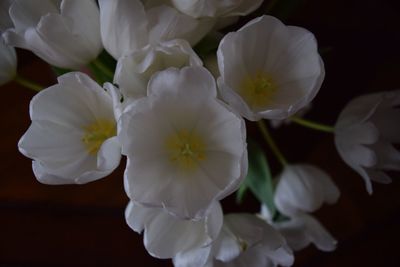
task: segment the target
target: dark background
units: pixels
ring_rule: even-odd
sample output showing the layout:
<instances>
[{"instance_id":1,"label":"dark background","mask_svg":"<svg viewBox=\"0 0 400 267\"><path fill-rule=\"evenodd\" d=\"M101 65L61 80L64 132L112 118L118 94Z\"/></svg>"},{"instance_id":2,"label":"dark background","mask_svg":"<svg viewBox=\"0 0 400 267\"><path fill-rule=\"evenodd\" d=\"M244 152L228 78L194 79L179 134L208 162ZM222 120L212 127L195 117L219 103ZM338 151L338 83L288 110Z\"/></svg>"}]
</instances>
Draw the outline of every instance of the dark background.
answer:
<instances>
[{"instance_id":1,"label":"dark background","mask_svg":"<svg viewBox=\"0 0 400 267\"><path fill-rule=\"evenodd\" d=\"M34 93L14 83L10 83L0 88L3 101L0 107L1 116L0 213L0 266L164 266L171 266L169 261L153 259L143 248L142 237L129 229L124 220L124 209L128 200L124 194L122 177L124 164L112 175L99 181L79 186L49 186L38 183L32 173L30 160L22 156L17 150L17 142L29 125L28 104ZM326 79L310 113L306 117L329 124L333 124L339 112L352 97L363 93L399 89L400 85L400 10L395 1L366 0L362 1L311 0L301 1L289 16L281 15L287 24L305 27L315 34L320 46L326 69ZM336 152L331 135L312 131L292 124L273 133L287 158L293 162L306 162L318 165L329 173L340 188L342 194L338 204L331 206L326 205L315 214L339 241L337 250L330 253L320 252L312 246L296 254L295 266L400 266L398 247L400 235L400 173L392 173L393 183L389 185L374 184L374 193L370 197L366 192L363 180L343 163ZM19 51L19 74L47 86L55 83L55 78L48 66L28 52ZM225 211L257 211L258 207L252 196L247 196L242 206L236 206L233 197L223 201ZM276 168L275 160L271 159L272 169Z\"/></svg>"}]
</instances>

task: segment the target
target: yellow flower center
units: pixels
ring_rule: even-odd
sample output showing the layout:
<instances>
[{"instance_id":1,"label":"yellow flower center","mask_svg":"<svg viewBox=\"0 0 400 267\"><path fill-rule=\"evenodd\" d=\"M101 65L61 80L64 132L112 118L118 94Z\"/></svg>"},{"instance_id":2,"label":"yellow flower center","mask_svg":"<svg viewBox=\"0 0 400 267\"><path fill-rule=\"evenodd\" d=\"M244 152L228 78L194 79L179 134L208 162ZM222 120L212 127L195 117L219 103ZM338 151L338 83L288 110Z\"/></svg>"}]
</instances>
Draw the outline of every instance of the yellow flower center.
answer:
<instances>
[{"instance_id":1,"label":"yellow flower center","mask_svg":"<svg viewBox=\"0 0 400 267\"><path fill-rule=\"evenodd\" d=\"M102 144L105 140L111 137L116 135L116 131L115 122L106 119L102 119L94 122L84 127L84 134L82 138L82 142L83 142L87 150L90 155L96 155Z\"/></svg>"},{"instance_id":2,"label":"yellow flower center","mask_svg":"<svg viewBox=\"0 0 400 267\"><path fill-rule=\"evenodd\" d=\"M259 72L255 76L247 77L243 80L241 84L239 89L239 93L243 98L250 108L255 109L262 108L269 104L274 95L277 90L276 84L273 80L269 75L265 73Z\"/></svg>"},{"instance_id":3,"label":"yellow flower center","mask_svg":"<svg viewBox=\"0 0 400 267\"><path fill-rule=\"evenodd\" d=\"M171 162L175 164L180 168L186 171L190 171L194 169L198 166L198 162L205 159L205 145L201 137L196 134L196 133L185 130L180 130L175 133L166 139L166 147L169 154L169 158Z\"/></svg>"}]
</instances>

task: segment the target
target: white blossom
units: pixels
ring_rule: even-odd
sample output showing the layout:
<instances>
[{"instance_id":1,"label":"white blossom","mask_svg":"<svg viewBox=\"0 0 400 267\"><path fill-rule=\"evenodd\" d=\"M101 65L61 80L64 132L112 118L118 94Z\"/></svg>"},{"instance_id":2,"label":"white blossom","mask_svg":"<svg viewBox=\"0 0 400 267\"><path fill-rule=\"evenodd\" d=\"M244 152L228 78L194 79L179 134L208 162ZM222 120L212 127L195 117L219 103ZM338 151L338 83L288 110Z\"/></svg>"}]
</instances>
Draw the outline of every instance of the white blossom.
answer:
<instances>
[{"instance_id":1,"label":"white blossom","mask_svg":"<svg viewBox=\"0 0 400 267\"><path fill-rule=\"evenodd\" d=\"M306 105L312 100L319 90L324 77L324 70L323 63L318 53L316 40L312 33L303 28L285 25L276 18L264 15L249 22L238 31L227 34L221 41L217 52L219 68L221 77L217 80L222 98L240 114L250 120L258 120L262 118L271 119L283 119L293 114Z\"/></svg>"},{"instance_id":2,"label":"white blossom","mask_svg":"<svg viewBox=\"0 0 400 267\"><path fill-rule=\"evenodd\" d=\"M112 99L113 92L107 92L96 83L83 73L76 72L65 74L59 77L57 84L41 91L33 98L30 104L30 115L32 122L27 132L23 135L18 144L19 150L26 156L33 159L33 170L36 177L40 182L48 184L68 184L72 183L83 184L104 177L113 171L119 164L121 155L119 143L117 137L116 120L114 112L114 105L117 101Z\"/></svg>"},{"instance_id":3,"label":"white blossom","mask_svg":"<svg viewBox=\"0 0 400 267\"><path fill-rule=\"evenodd\" d=\"M138 0L99 0L100 7L101 25L101 35L105 49L116 59L124 55L134 51L140 49L149 44L157 44L162 41L166 41L176 39L185 39L192 45L199 41L214 25L214 20L208 19L195 19L179 12L175 9L165 4L152 4L148 6L144 3Z\"/></svg>"},{"instance_id":4,"label":"white blossom","mask_svg":"<svg viewBox=\"0 0 400 267\"><path fill-rule=\"evenodd\" d=\"M391 183L391 179L384 171L400 171L400 152L393 145L393 143L400 144L400 90L391 91L371 94L360 96L348 103L341 113L335 125L335 142L337 150L344 161L364 179L367 191L372 194L372 185L371 180L382 183Z\"/></svg>"},{"instance_id":5,"label":"white blossom","mask_svg":"<svg viewBox=\"0 0 400 267\"><path fill-rule=\"evenodd\" d=\"M215 81L209 72L201 67L186 67L180 70L171 67L154 75L148 84L148 96L137 101L128 107L121 117L119 137L122 143L122 151L128 158L125 174L125 189L129 197L134 201L146 206L161 207L178 217L186 219L197 219L202 218L213 202L221 199L236 190L247 172L247 159L246 138L244 121L232 112L221 102L216 97Z\"/></svg>"},{"instance_id":6,"label":"white blossom","mask_svg":"<svg viewBox=\"0 0 400 267\"><path fill-rule=\"evenodd\" d=\"M289 218L286 218L280 221L274 221L266 205L262 205L260 217L264 219L283 235L290 248L296 251L298 251L306 247L312 243L319 249L323 251L332 251L336 249L337 241L315 217L307 213L303 213Z\"/></svg>"},{"instance_id":7,"label":"white blossom","mask_svg":"<svg viewBox=\"0 0 400 267\"><path fill-rule=\"evenodd\" d=\"M65 0L61 1L41 0L15 0L9 9L9 13L15 28L8 29L3 35L6 41L9 45L30 50L42 59L55 66L65 68L76 69L96 58L102 49L100 34L99 11L94 1L90 0Z\"/></svg>"},{"instance_id":8,"label":"white blossom","mask_svg":"<svg viewBox=\"0 0 400 267\"><path fill-rule=\"evenodd\" d=\"M203 219L197 221L189 220L183 220L173 216L161 208L153 207L144 207L134 202L130 202L126 210L125 215L128 225L135 231L139 233L144 232L144 244L148 252L153 256L159 258L171 258L180 252L190 250L194 248L208 246L218 235L221 229L223 221L223 216L221 207L219 203L215 202Z\"/></svg>"},{"instance_id":9,"label":"white blossom","mask_svg":"<svg viewBox=\"0 0 400 267\"><path fill-rule=\"evenodd\" d=\"M324 202L331 204L336 203L340 195L340 191L330 178L329 175L320 169L314 166L306 164L299 164L297 165L287 165L279 176L274 196L274 202L279 211L285 215L292 216L307 212L313 212L320 208Z\"/></svg>"},{"instance_id":10,"label":"white blossom","mask_svg":"<svg viewBox=\"0 0 400 267\"><path fill-rule=\"evenodd\" d=\"M202 66L202 61L195 53L187 42L184 40L174 39L176 40L162 42L156 45L148 45L143 48L126 55L119 58L115 72L114 81L119 87L125 99L136 99L147 95L147 84L154 73L172 67L180 68L186 66Z\"/></svg>"},{"instance_id":11,"label":"white blossom","mask_svg":"<svg viewBox=\"0 0 400 267\"><path fill-rule=\"evenodd\" d=\"M224 216L224 223L219 236L209 247L200 247L193 250L179 253L173 260L175 267L242 267L277 266L278 264L282 266L292 266L294 259L292 252L281 235L271 226L256 216L251 214L229 214Z\"/></svg>"}]
</instances>

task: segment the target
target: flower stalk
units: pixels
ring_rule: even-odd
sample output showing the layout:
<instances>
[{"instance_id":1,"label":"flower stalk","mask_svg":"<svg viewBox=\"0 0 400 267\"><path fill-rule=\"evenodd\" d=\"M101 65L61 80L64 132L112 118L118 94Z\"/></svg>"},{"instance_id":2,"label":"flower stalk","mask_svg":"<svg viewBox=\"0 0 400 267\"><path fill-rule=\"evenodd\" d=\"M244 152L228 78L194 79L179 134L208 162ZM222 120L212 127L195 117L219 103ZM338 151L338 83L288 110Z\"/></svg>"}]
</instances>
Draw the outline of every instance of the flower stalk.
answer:
<instances>
[{"instance_id":1,"label":"flower stalk","mask_svg":"<svg viewBox=\"0 0 400 267\"><path fill-rule=\"evenodd\" d=\"M312 129L320 131L329 133L333 133L334 131L334 127L332 126L327 125L315 122L305 119L294 116L290 118L291 121L299 125Z\"/></svg>"},{"instance_id":2,"label":"flower stalk","mask_svg":"<svg viewBox=\"0 0 400 267\"><path fill-rule=\"evenodd\" d=\"M14 79L15 82L25 87L37 92L38 92L45 88L44 87L38 84L23 77L16 75Z\"/></svg>"},{"instance_id":3,"label":"flower stalk","mask_svg":"<svg viewBox=\"0 0 400 267\"><path fill-rule=\"evenodd\" d=\"M283 155L279 149L277 145L270 134L268 129L264 121L265 120L260 120L256 122L264 138L271 150L283 167L285 167L288 163L286 159Z\"/></svg>"}]
</instances>

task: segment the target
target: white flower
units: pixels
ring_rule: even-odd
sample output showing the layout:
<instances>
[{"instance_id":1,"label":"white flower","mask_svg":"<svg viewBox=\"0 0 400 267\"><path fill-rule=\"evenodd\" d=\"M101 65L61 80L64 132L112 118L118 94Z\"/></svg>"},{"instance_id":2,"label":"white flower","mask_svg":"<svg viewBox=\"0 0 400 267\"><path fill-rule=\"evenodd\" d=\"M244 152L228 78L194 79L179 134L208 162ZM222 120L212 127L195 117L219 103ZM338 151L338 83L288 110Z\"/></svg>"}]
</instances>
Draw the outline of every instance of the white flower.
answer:
<instances>
[{"instance_id":1,"label":"white flower","mask_svg":"<svg viewBox=\"0 0 400 267\"><path fill-rule=\"evenodd\" d=\"M30 114L32 122L29 128L19 142L19 150L26 156L33 159L33 170L37 179L42 183L53 184L86 183L103 177L109 174L118 166L121 156L119 143L116 136L116 120L113 109L113 100L111 95L83 73L76 72L63 75L58 78L58 84L41 91L33 98L30 104Z\"/></svg>"},{"instance_id":2,"label":"white flower","mask_svg":"<svg viewBox=\"0 0 400 267\"><path fill-rule=\"evenodd\" d=\"M317 248L323 251L331 251L335 250L337 242L332 236L314 216L305 213L280 221L273 222L270 214L268 208L264 205L262 205L261 212L260 216L268 222L284 236L290 248L296 251L300 250L306 247L311 243L315 244Z\"/></svg>"},{"instance_id":3,"label":"white flower","mask_svg":"<svg viewBox=\"0 0 400 267\"><path fill-rule=\"evenodd\" d=\"M331 179L328 174L318 168L311 165L303 164L296 165L287 165L279 176L279 180L275 190L274 199L275 204L279 211L290 217L298 215L307 212L313 212L320 208L324 202L331 204L335 203L339 199L340 193L338 189Z\"/></svg>"},{"instance_id":4,"label":"white flower","mask_svg":"<svg viewBox=\"0 0 400 267\"><path fill-rule=\"evenodd\" d=\"M76 69L96 58L102 48L100 35L99 10L94 1L90 0L65 0L61 1L41 0L31 1L15 0L11 6L9 12L15 28L7 30L3 35L6 41L10 45L30 50L47 62L58 67Z\"/></svg>"},{"instance_id":5,"label":"white flower","mask_svg":"<svg viewBox=\"0 0 400 267\"><path fill-rule=\"evenodd\" d=\"M17 59L16 53L14 48L9 46L5 44L1 38L0 39L0 86L12 80L15 76L16 75Z\"/></svg>"},{"instance_id":6,"label":"white flower","mask_svg":"<svg viewBox=\"0 0 400 267\"><path fill-rule=\"evenodd\" d=\"M199 41L214 25L214 20L208 19L204 19L198 20L181 13L167 5L150 5L147 10L140 0L100 0L101 34L105 49L116 59L123 55L139 49L149 44L157 44L158 42L176 39L185 39L192 45Z\"/></svg>"},{"instance_id":7,"label":"white flower","mask_svg":"<svg viewBox=\"0 0 400 267\"><path fill-rule=\"evenodd\" d=\"M309 103L318 92L324 77L324 70L323 63L318 53L316 41L313 34L302 28L293 26L286 26L276 18L269 16L262 16L251 21L238 31L227 34L222 40L217 51L219 68L221 77L217 80L222 98L240 114L250 120L258 120L262 118L271 119L285 119Z\"/></svg>"},{"instance_id":8,"label":"white flower","mask_svg":"<svg viewBox=\"0 0 400 267\"><path fill-rule=\"evenodd\" d=\"M201 247L209 245L218 235L221 229L223 221L223 215L221 207L219 203L215 202L204 218L198 221L186 220L180 219L169 214L160 208L148 207L144 207L136 203L130 202L126 210L125 215L128 225L135 231L139 233L144 232L144 244L149 253L153 256L159 258L173 258L177 253L190 250L197 247Z\"/></svg>"},{"instance_id":9,"label":"white flower","mask_svg":"<svg viewBox=\"0 0 400 267\"><path fill-rule=\"evenodd\" d=\"M148 96L137 101L127 108L126 112L121 116L119 137L122 144L122 151L128 158L125 174L125 190L131 199L146 206L164 207L167 211L178 217L196 219L202 218L210 206L215 200L219 200L236 190L247 172L247 159L246 138L244 121L228 109L223 103L216 99L215 81L209 72L201 67L186 67L180 70L171 68L154 75L148 86Z\"/></svg>"},{"instance_id":10,"label":"white flower","mask_svg":"<svg viewBox=\"0 0 400 267\"><path fill-rule=\"evenodd\" d=\"M202 247L189 251L180 253L173 259L175 267L240 267L244 266L248 267L275 266L279 264L283 266L289 266L293 264L294 258L292 252L281 235L271 226L256 216L249 214L229 214L224 217L224 223L219 236L209 247Z\"/></svg>"},{"instance_id":11,"label":"white flower","mask_svg":"<svg viewBox=\"0 0 400 267\"><path fill-rule=\"evenodd\" d=\"M114 83L118 84L121 91L125 98L131 98L136 99L147 95L147 84L153 74L159 71L172 67L180 68L184 66L202 66L202 61L195 53L186 41L177 39L170 41L162 42L157 45L148 45L141 49L127 55L119 58L116 69L114 79Z\"/></svg>"},{"instance_id":12,"label":"white flower","mask_svg":"<svg viewBox=\"0 0 400 267\"><path fill-rule=\"evenodd\" d=\"M234 0L226 1L204 0L172 0L172 4L180 11L188 15L196 18L205 17L214 17L237 16L241 16L246 15L250 13L256 9L262 4L263 0Z\"/></svg>"},{"instance_id":13,"label":"white flower","mask_svg":"<svg viewBox=\"0 0 400 267\"><path fill-rule=\"evenodd\" d=\"M398 108L400 104L400 90L365 95L354 99L344 108L339 117L335 126L335 142L337 150L344 161L353 169L362 176L365 182L367 190L371 195L372 187L371 180L383 183L389 183L392 179L383 171L400 171L400 152L394 147L392 143L400 144L400 109Z\"/></svg>"}]
</instances>

